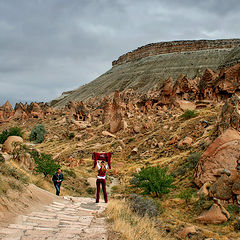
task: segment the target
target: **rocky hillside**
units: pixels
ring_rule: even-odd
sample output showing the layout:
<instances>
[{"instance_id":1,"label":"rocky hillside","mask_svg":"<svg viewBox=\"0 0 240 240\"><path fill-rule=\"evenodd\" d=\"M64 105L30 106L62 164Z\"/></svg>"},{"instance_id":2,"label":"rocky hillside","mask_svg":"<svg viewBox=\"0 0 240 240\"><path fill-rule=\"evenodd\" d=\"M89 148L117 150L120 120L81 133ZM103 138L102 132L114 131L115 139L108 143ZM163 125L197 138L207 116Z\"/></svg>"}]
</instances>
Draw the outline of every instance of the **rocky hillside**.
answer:
<instances>
[{"instance_id":1,"label":"rocky hillside","mask_svg":"<svg viewBox=\"0 0 240 240\"><path fill-rule=\"evenodd\" d=\"M216 71L225 66L228 67L240 61L240 48L238 47L240 44L240 39L229 40L215 40L183 41L167 42L162 43L150 44L137 49L122 56L117 60L113 62L113 67L108 71L93 81L75 90L68 93L64 93L60 98L52 101L52 105L59 108L64 107L69 100L79 101L98 96L107 96L116 90L123 91L127 89L137 90L139 92L144 92L157 87L163 83L167 78L172 77L174 82L183 74L190 78L194 78L196 76L201 76L207 68L209 68Z\"/></svg>"},{"instance_id":2,"label":"rocky hillside","mask_svg":"<svg viewBox=\"0 0 240 240\"><path fill-rule=\"evenodd\" d=\"M175 239L217 239L222 240L239 239L240 225L240 163L239 159L240 153L240 63L236 63L239 55L239 47L228 51L229 56L218 63L222 66L218 71L208 68L203 71L201 76L190 77L182 73L177 79L170 77L160 82L156 80L156 85L153 90L143 91L145 82L136 89L125 86L123 91L116 91L103 98L98 96L90 98L85 101L68 101L68 96L73 96L78 92L64 93L67 97L59 102L57 106L66 105L62 108L55 108L44 103L18 104L13 108L9 102L0 107L0 131L3 135L14 126L20 127L23 132L23 145L19 144L21 152L9 149L8 139L4 142L1 148L2 161L0 161L0 182L4 183L0 189L0 194L7 200L12 194L11 189L17 189L14 178L20 182L21 186L27 184L23 177L27 173L31 182L50 191L54 191L50 177L43 179L43 175L36 172L35 165L40 163L30 154L32 147L39 153L51 154L54 161L59 163L62 167L65 178L62 188L62 195L70 194L74 196L94 196L96 171L92 169L93 163L91 157L93 152L112 152L112 170L108 171L107 187L113 186L110 199L115 199L110 205L107 213L114 231L122 234L122 239L135 240L145 233L145 239ZM142 190L134 185L133 176L142 171L142 167L168 167L168 172L174 179L174 189L160 197L156 197L152 191L149 195L150 201L149 210L154 208L154 202L158 204L157 221L150 217L138 218L136 211L131 211L127 200L132 193L139 194ZM47 130L42 143L34 142L29 143L30 132L38 124L43 124ZM118 69L160 56L158 55L114 66L112 71ZM97 91L97 79L88 86L95 86L92 91ZM8 174L12 180L7 183ZM216 53L223 51L214 49ZM145 75L144 70L139 76ZM146 229L144 233L140 229Z\"/></svg>"}]
</instances>

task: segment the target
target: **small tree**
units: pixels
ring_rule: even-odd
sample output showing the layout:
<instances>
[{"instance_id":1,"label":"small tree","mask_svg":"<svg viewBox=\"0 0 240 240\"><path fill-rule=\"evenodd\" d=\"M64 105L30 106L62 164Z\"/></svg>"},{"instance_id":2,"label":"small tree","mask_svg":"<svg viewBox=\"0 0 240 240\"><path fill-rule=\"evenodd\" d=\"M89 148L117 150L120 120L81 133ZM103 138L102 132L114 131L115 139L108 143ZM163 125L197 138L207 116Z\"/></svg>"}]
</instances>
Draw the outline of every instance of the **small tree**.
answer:
<instances>
[{"instance_id":1,"label":"small tree","mask_svg":"<svg viewBox=\"0 0 240 240\"><path fill-rule=\"evenodd\" d=\"M35 143L40 143L44 141L44 139L46 132L45 128L43 124L39 124L41 125L36 125L32 130L29 137L29 140L32 141L37 142Z\"/></svg>"},{"instance_id":2,"label":"small tree","mask_svg":"<svg viewBox=\"0 0 240 240\"><path fill-rule=\"evenodd\" d=\"M150 167L142 168L140 172L134 174L134 178L129 182L134 186L139 188L143 190L142 194L150 194L154 193L157 197L161 197L164 194L170 193L170 189L176 187L172 184L174 180L173 176L167 174L168 167L162 168L159 166L155 167Z\"/></svg>"},{"instance_id":3,"label":"small tree","mask_svg":"<svg viewBox=\"0 0 240 240\"><path fill-rule=\"evenodd\" d=\"M45 178L48 175L53 175L60 166L59 164L55 162L51 155L41 153L39 156L35 155L34 158L35 162L37 166L35 167L35 171L41 173L43 173Z\"/></svg>"}]
</instances>

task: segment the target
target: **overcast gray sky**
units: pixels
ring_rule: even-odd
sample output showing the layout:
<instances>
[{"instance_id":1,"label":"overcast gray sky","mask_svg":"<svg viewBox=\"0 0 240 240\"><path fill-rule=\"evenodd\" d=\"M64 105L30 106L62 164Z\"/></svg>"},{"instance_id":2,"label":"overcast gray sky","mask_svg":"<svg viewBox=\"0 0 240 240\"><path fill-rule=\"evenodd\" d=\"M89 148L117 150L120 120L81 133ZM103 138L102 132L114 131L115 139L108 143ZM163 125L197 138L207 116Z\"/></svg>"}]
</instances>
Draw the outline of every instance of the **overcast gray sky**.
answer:
<instances>
[{"instance_id":1,"label":"overcast gray sky","mask_svg":"<svg viewBox=\"0 0 240 240\"><path fill-rule=\"evenodd\" d=\"M12 104L21 101L49 101L59 96L64 91L71 90L91 81L111 68L111 62L126 52L146 44L155 42L188 39L205 39L240 38L239 26L240 20L240 0L234 0L99 0L0 0L0 105L9 99Z\"/></svg>"}]
</instances>

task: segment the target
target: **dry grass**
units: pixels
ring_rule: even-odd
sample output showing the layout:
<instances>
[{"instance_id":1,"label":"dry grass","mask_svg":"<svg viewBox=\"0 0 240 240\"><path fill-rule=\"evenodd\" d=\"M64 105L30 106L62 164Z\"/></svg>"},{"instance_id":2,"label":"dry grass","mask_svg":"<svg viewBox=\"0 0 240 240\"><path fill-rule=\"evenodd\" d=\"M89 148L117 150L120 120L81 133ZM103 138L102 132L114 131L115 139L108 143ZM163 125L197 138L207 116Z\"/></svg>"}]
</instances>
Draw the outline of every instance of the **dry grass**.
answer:
<instances>
[{"instance_id":1,"label":"dry grass","mask_svg":"<svg viewBox=\"0 0 240 240\"><path fill-rule=\"evenodd\" d=\"M130 240L137 240L141 239L148 240L158 240L162 238L160 238L160 234L155 228L155 223L150 218L146 216L142 218L136 215L132 212L124 201L120 200L111 200L108 205L108 207L106 213L109 218L110 222L112 222L112 230L121 233L123 239Z\"/></svg>"}]
</instances>

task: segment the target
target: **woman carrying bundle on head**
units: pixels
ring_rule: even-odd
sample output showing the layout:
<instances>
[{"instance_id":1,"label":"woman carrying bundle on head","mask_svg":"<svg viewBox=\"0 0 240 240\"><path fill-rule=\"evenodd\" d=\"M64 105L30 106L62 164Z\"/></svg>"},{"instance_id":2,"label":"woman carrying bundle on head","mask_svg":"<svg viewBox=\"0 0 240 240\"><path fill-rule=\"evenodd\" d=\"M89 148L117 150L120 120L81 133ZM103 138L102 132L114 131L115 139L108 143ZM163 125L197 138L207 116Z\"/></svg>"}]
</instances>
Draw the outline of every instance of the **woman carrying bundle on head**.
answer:
<instances>
[{"instance_id":1,"label":"woman carrying bundle on head","mask_svg":"<svg viewBox=\"0 0 240 240\"><path fill-rule=\"evenodd\" d=\"M96 199L96 203L99 203L100 191L100 185L102 185L102 191L103 189L105 203L109 202L108 201L106 189L106 182L105 177L106 179L106 173L108 168L108 164L104 161L101 161L100 165L98 160L97 162L98 174L96 183L97 187Z\"/></svg>"}]
</instances>

